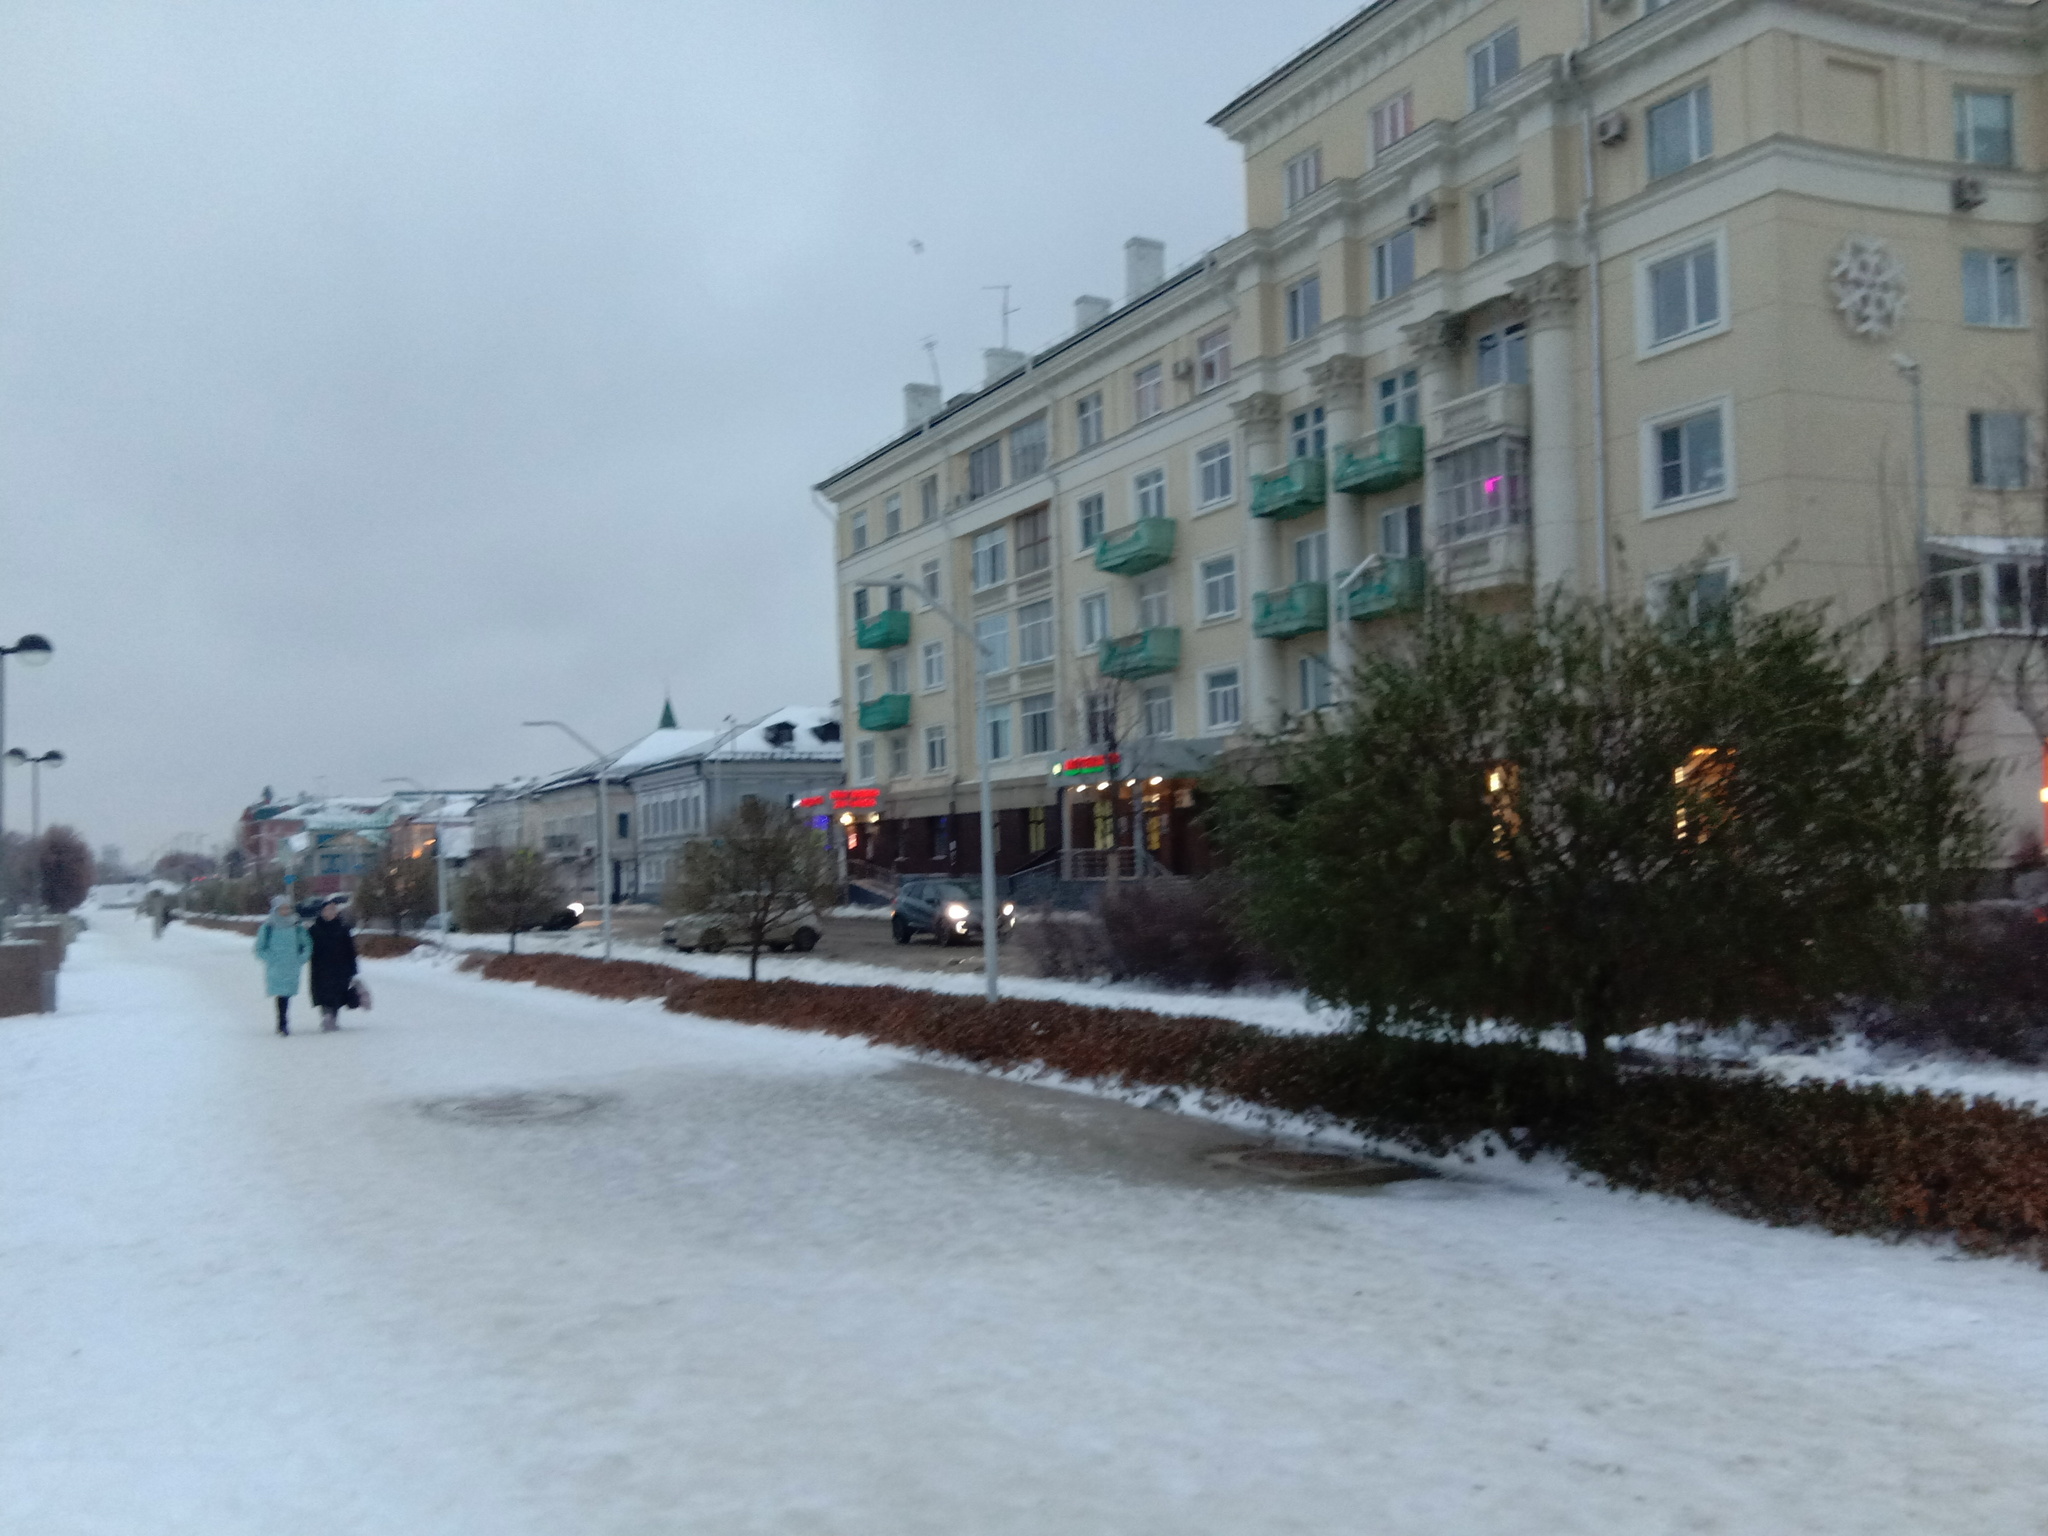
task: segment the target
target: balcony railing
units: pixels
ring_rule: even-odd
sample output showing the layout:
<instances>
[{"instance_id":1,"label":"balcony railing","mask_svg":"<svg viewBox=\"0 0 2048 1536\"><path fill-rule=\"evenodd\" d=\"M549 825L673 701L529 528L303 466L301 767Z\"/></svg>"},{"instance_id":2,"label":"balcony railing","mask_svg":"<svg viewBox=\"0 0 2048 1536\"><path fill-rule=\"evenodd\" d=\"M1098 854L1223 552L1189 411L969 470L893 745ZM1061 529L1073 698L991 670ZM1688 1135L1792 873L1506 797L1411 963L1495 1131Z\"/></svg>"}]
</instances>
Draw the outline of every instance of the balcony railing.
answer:
<instances>
[{"instance_id":1,"label":"balcony railing","mask_svg":"<svg viewBox=\"0 0 2048 1536\"><path fill-rule=\"evenodd\" d=\"M1104 535L1096 544L1095 564L1099 570L1116 575L1133 576L1149 571L1170 561L1174 555L1177 524L1172 518L1143 518L1131 525Z\"/></svg>"},{"instance_id":2,"label":"balcony railing","mask_svg":"<svg viewBox=\"0 0 2048 1536\"><path fill-rule=\"evenodd\" d=\"M1099 668L1102 676L1124 679L1136 679L1174 671L1180 663L1181 630L1171 626L1148 629L1131 635L1104 640L1100 651Z\"/></svg>"},{"instance_id":3,"label":"balcony railing","mask_svg":"<svg viewBox=\"0 0 2048 1536\"><path fill-rule=\"evenodd\" d=\"M1424 431L1419 425L1397 424L1383 427L1374 434L1339 445L1335 450L1332 483L1338 491L1368 494L1392 490L1421 478L1424 470Z\"/></svg>"},{"instance_id":4,"label":"balcony railing","mask_svg":"<svg viewBox=\"0 0 2048 1536\"><path fill-rule=\"evenodd\" d=\"M893 609L884 611L858 623L856 630L857 647L861 649L874 650L897 648L908 644L911 636L911 615L907 610Z\"/></svg>"},{"instance_id":5,"label":"balcony railing","mask_svg":"<svg viewBox=\"0 0 2048 1536\"><path fill-rule=\"evenodd\" d=\"M1259 638L1284 639L1326 629L1328 625L1328 585L1320 581L1297 583L1279 590L1253 594L1253 632Z\"/></svg>"},{"instance_id":6,"label":"balcony railing","mask_svg":"<svg viewBox=\"0 0 2048 1536\"><path fill-rule=\"evenodd\" d=\"M1320 456L1295 458L1284 469L1252 477L1253 492L1250 510L1252 516L1284 520L1302 516L1322 506L1326 498L1326 465Z\"/></svg>"},{"instance_id":7,"label":"balcony railing","mask_svg":"<svg viewBox=\"0 0 2048 1536\"><path fill-rule=\"evenodd\" d=\"M860 702L858 711L860 729L871 732L884 732L904 729L909 724L911 699L909 694L888 694L873 700Z\"/></svg>"},{"instance_id":8,"label":"balcony railing","mask_svg":"<svg viewBox=\"0 0 2048 1536\"><path fill-rule=\"evenodd\" d=\"M1939 568L1929 576L1926 607L1927 634L1930 641L1941 642L1996 636L2048 636L2048 568L2038 559L1997 559L1968 565L1938 554L1933 558Z\"/></svg>"},{"instance_id":9,"label":"balcony railing","mask_svg":"<svg viewBox=\"0 0 2048 1536\"><path fill-rule=\"evenodd\" d=\"M1396 557L1377 567L1347 594L1345 607L1347 616L1356 620L1366 620L1420 609L1426 587L1426 561L1420 557Z\"/></svg>"}]
</instances>

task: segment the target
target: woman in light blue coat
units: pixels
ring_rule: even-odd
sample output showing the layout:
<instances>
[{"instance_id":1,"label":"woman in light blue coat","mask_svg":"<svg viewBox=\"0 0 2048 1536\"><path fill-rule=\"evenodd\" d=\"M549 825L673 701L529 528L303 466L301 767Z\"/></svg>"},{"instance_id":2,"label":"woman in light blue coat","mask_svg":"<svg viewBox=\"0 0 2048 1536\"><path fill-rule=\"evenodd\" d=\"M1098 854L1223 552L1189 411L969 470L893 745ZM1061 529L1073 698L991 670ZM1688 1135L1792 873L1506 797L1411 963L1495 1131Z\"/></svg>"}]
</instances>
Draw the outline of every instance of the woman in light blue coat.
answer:
<instances>
[{"instance_id":1,"label":"woman in light blue coat","mask_svg":"<svg viewBox=\"0 0 2048 1536\"><path fill-rule=\"evenodd\" d=\"M257 930L253 951L264 966L267 993L276 1001L276 1032L281 1036L289 1034L288 1015L289 1003L299 990L302 972L311 952L310 936L300 924L295 910L284 897L273 900L269 915Z\"/></svg>"}]
</instances>

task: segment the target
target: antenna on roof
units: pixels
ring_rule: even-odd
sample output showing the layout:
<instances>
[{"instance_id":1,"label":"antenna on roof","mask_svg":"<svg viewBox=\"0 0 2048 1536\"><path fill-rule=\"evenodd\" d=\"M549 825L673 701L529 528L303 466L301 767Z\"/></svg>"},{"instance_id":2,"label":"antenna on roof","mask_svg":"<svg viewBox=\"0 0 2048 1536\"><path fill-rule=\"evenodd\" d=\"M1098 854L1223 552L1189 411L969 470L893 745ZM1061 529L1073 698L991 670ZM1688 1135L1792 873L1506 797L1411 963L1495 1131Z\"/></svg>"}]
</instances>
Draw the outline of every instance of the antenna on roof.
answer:
<instances>
[{"instance_id":1,"label":"antenna on roof","mask_svg":"<svg viewBox=\"0 0 2048 1536\"><path fill-rule=\"evenodd\" d=\"M983 291L997 291L1003 296L999 312L1001 320L1001 347L1007 351L1010 346L1010 316L1021 312L1021 308L1011 306L1009 301L1013 285L1005 283L992 285L983 285Z\"/></svg>"}]
</instances>

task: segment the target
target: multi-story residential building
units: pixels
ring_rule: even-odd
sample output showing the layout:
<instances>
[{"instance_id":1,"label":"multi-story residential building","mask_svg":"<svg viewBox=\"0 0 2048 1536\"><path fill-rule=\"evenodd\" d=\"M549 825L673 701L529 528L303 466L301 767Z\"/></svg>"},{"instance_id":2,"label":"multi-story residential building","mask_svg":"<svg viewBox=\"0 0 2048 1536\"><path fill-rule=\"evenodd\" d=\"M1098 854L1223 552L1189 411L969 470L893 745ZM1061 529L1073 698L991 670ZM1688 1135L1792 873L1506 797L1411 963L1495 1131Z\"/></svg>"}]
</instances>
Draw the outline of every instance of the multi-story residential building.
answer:
<instances>
[{"instance_id":1,"label":"multi-story residential building","mask_svg":"<svg viewBox=\"0 0 2048 1536\"><path fill-rule=\"evenodd\" d=\"M1173 868L1200 867L1188 771L1233 743L1328 703L1354 655L1400 625L1425 591L1512 609L1555 586L1689 612L1737 579L1762 578L1767 603L1822 602L1899 648L2029 644L2048 620L2041 480L2043 331L2036 318L2048 121L2041 7L1968 0L1381 0L1259 81L1210 119L1244 149L1247 230L1169 277L1152 242L1130 244L1125 301L1079 300L1074 334L1033 356L993 352L983 388L944 402L912 385L904 434L822 482L838 510L842 685L859 710L848 779L884 789L883 856L916 868L973 863L973 783L985 753L997 778L1005 869L1055 848L1143 844ZM1985 692L1975 750L2006 762L1998 806L2016 827L2037 828L2040 739L2010 695ZM989 655L989 709L972 706L976 649ZM1121 760L1105 767L1060 768L1114 745ZM1924 455L1914 452L1914 392L1924 400Z\"/></svg>"}]
</instances>

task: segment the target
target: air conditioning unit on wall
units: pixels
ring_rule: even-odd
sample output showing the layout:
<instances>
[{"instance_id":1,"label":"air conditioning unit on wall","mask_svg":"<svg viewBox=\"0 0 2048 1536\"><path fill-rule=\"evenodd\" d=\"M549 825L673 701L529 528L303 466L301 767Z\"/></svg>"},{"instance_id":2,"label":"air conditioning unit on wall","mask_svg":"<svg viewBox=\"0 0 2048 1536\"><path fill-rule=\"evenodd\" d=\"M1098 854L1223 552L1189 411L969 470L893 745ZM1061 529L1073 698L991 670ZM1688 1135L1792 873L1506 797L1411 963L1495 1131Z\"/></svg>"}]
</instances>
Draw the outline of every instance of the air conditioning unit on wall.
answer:
<instances>
[{"instance_id":1,"label":"air conditioning unit on wall","mask_svg":"<svg viewBox=\"0 0 2048 1536\"><path fill-rule=\"evenodd\" d=\"M1173 364L1172 375L1176 380L1184 381L1192 378L1194 374L1194 365L1191 359L1179 359Z\"/></svg>"},{"instance_id":2,"label":"air conditioning unit on wall","mask_svg":"<svg viewBox=\"0 0 2048 1536\"><path fill-rule=\"evenodd\" d=\"M1617 111L1602 115L1595 123L1595 131L1599 143L1605 146L1614 146L1625 142L1628 134L1628 119L1625 112Z\"/></svg>"},{"instance_id":3,"label":"air conditioning unit on wall","mask_svg":"<svg viewBox=\"0 0 2048 1536\"><path fill-rule=\"evenodd\" d=\"M1427 194L1410 202L1407 208L1407 222L1414 227L1426 226L1435 220L1438 210L1436 199L1433 194Z\"/></svg>"},{"instance_id":4,"label":"air conditioning unit on wall","mask_svg":"<svg viewBox=\"0 0 2048 1536\"><path fill-rule=\"evenodd\" d=\"M1982 206L1986 200L1985 186L1982 178L1966 175L1954 177L1951 188L1952 206L1958 211L1970 211Z\"/></svg>"}]
</instances>

